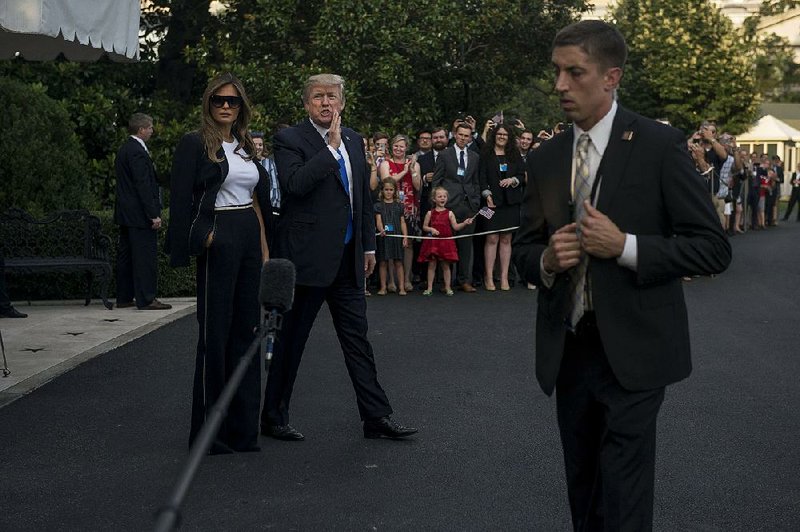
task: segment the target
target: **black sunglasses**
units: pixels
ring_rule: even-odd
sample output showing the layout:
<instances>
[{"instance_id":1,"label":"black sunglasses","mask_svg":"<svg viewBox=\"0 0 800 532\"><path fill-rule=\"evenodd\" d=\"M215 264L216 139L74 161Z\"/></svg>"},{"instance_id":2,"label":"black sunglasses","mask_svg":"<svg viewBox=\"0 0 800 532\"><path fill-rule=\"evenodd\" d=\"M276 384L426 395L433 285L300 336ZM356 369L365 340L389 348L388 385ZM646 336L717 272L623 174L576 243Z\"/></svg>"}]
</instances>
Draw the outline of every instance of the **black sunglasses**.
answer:
<instances>
[{"instance_id":1,"label":"black sunglasses","mask_svg":"<svg viewBox=\"0 0 800 532\"><path fill-rule=\"evenodd\" d=\"M239 96L230 96L212 95L210 98L211 105L217 108L223 108L226 102L231 109L240 108L244 100Z\"/></svg>"}]
</instances>

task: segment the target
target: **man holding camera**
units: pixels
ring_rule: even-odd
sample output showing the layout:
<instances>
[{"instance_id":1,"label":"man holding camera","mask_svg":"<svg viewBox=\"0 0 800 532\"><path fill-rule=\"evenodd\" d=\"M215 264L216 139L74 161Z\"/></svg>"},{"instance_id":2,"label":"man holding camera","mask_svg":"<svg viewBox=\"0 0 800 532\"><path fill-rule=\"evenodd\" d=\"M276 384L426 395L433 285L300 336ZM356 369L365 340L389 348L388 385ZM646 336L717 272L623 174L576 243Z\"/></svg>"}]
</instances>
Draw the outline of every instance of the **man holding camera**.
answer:
<instances>
[{"instance_id":1,"label":"man holding camera","mask_svg":"<svg viewBox=\"0 0 800 532\"><path fill-rule=\"evenodd\" d=\"M725 223L724 209L725 205L724 197L720 198L718 195L720 188L720 175L723 163L727 158L728 154L725 148L719 141L717 137L717 130L715 125L709 121L704 121L701 125L697 132L692 135L692 143L697 144L703 148L704 159L708 165L706 168L700 168L701 172L705 178L714 207L721 224Z\"/></svg>"}]
</instances>

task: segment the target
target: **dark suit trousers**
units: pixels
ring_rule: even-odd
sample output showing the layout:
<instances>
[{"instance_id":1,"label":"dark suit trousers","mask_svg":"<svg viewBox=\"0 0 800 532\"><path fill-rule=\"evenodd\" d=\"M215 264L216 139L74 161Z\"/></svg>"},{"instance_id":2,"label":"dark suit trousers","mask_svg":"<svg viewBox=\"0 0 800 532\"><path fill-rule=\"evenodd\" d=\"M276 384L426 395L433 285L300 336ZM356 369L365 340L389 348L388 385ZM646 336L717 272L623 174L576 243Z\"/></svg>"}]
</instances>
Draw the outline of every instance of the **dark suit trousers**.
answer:
<instances>
[{"instance_id":1,"label":"dark suit trousers","mask_svg":"<svg viewBox=\"0 0 800 532\"><path fill-rule=\"evenodd\" d=\"M265 215L265 230L268 247L269 250L274 250L276 247L276 241L278 228L278 224L280 220L280 214L279 209L273 208Z\"/></svg>"},{"instance_id":2,"label":"dark suit trousers","mask_svg":"<svg viewBox=\"0 0 800 532\"><path fill-rule=\"evenodd\" d=\"M772 225L775 221L773 218L773 209L777 202L779 197L779 193L776 185L776 189L773 191L768 191L765 200L765 221L766 225Z\"/></svg>"},{"instance_id":3,"label":"dark suit trousers","mask_svg":"<svg viewBox=\"0 0 800 532\"><path fill-rule=\"evenodd\" d=\"M139 308L149 305L156 298L157 284L157 231L147 228L119 226L119 244L117 250L117 303L127 303L135 300Z\"/></svg>"},{"instance_id":4,"label":"dark suit trousers","mask_svg":"<svg viewBox=\"0 0 800 532\"><path fill-rule=\"evenodd\" d=\"M197 290L199 333L194 380L190 442L193 441L228 380L255 337L254 330L259 323L261 310L258 300L258 290L261 268L260 228L254 209L223 211L216 214L213 242L206 252L197 258ZM261 399L261 364L259 356L254 356L241 383L236 391L217 435L218 441L236 450L246 450L257 444L259 411Z\"/></svg>"},{"instance_id":5,"label":"dark suit trousers","mask_svg":"<svg viewBox=\"0 0 800 532\"><path fill-rule=\"evenodd\" d=\"M0 311L7 311L11 309L12 305L7 290L5 279L5 263L4 258L2 254L0 254Z\"/></svg>"},{"instance_id":6,"label":"dark suit trousers","mask_svg":"<svg viewBox=\"0 0 800 532\"><path fill-rule=\"evenodd\" d=\"M664 387L636 393L628 391L619 384L609 365L596 327L590 317L579 325L577 334L567 333L566 345L556 388L558 421L563 447L569 499L574 531L612 530L617 531L645 531L652 530L656 431L657 415L664 396Z\"/></svg>"},{"instance_id":7,"label":"dark suit trousers","mask_svg":"<svg viewBox=\"0 0 800 532\"><path fill-rule=\"evenodd\" d=\"M474 238L470 236L469 237L461 238L455 240L456 245L459 257L456 273L456 283L460 285L466 283L472 283L473 271L474 244L473 243ZM460 223L475 213L464 203L456 208L452 209L456 217L456 221ZM458 235L472 235L476 231L474 222L453 234Z\"/></svg>"},{"instance_id":8,"label":"dark suit trousers","mask_svg":"<svg viewBox=\"0 0 800 532\"><path fill-rule=\"evenodd\" d=\"M800 199L800 188L796 187L793 187L791 192L790 199L786 208L783 218L783 220L788 220L793 210L795 205ZM798 207L797 221L800 221L800 207Z\"/></svg>"},{"instance_id":9,"label":"dark suit trousers","mask_svg":"<svg viewBox=\"0 0 800 532\"><path fill-rule=\"evenodd\" d=\"M289 405L302 354L317 315L323 303L327 302L344 356L347 369L355 391L361 420L391 415L392 410L388 400L377 379L377 372L372 348L367 338L366 300L363 287L356 284L355 275L354 246L351 242L345 249L337 276L330 287L296 286L292 309L284 315L282 327L270 366L265 393L265 402L261 417L262 426L285 425L289 423Z\"/></svg>"}]
</instances>

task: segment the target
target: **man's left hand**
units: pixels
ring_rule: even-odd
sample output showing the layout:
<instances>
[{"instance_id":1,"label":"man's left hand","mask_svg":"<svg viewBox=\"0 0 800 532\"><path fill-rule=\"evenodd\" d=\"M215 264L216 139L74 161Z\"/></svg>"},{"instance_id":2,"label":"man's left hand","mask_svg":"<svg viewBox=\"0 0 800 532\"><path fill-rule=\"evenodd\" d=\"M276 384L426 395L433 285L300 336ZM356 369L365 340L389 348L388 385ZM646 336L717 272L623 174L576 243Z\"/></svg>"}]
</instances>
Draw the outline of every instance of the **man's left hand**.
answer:
<instances>
[{"instance_id":1,"label":"man's left hand","mask_svg":"<svg viewBox=\"0 0 800 532\"><path fill-rule=\"evenodd\" d=\"M624 249L626 236L610 218L592 206L589 200L584 200L584 210L585 214L580 222L581 236L581 246L588 254L600 258L615 258L620 256Z\"/></svg>"},{"instance_id":2,"label":"man's left hand","mask_svg":"<svg viewBox=\"0 0 800 532\"><path fill-rule=\"evenodd\" d=\"M156 217L158 218L151 219L152 224L151 227L154 231L160 229L161 225L162 222L160 217Z\"/></svg>"},{"instance_id":3,"label":"man's left hand","mask_svg":"<svg viewBox=\"0 0 800 532\"><path fill-rule=\"evenodd\" d=\"M365 273L368 278L373 272L376 264L376 258L374 253L365 253Z\"/></svg>"}]
</instances>

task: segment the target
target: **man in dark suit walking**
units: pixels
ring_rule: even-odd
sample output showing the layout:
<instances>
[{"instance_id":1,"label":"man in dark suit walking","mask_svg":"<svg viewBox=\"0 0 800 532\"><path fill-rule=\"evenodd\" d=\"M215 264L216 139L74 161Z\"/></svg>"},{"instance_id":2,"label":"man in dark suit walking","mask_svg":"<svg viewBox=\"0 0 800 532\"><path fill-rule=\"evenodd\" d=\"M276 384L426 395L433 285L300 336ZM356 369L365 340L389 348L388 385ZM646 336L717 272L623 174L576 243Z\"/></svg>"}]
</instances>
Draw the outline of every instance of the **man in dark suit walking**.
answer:
<instances>
[{"instance_id":1,"label":"man in dark suit walking","mask_svg":"<svg viewBox=\"0 0 800 532\"><path fill-rule=\"evenodd\" d=\"M791 195L783 217L783 221L787 221L789 218L794 207L800 200L800 162L797 166L797 171L793 172L790 179L791 187ZM800 208L798 206L797 221L800 221Z\"/></svg>"},{"instance_id":2,"label":"man in dark suit walking","mask_svg":"<svg viewBox=\"0 0 800 532\"><path fill-rule=\"evenodd\" d=\"M443 186L448 192L448 200L446 207L454 213L458 222L474 216L480 208L480 189L478 177L478 153L466 147L472 139L472 128L465 122L459 122L454 133L455 143L443 151L437 158L431 187ZM470 293L477 291L472 284L473 256L473 247L472 237L455 239L459 257L456 280L462 291ZM472 235L475 231L475 224L470 224L455 233L458 235Z\"/></svg>"},{"instance_id":3,"label":"man in dark suit walking","mask_svg":"<svg viewBox=\"0 0 800 532\"><path fill-rule=\"evenodd\" d=\"M119 244L117 250L117 308L136 307L141 310L169 310L172 306L156 300L157 282L157 232L161 227L160 213L162 208L155 170L146 145L153 133L153 121L150 116L140 113L131 115L128 126L129 137L120 148L115 161L116 183L116 194L114 220L120 227Z\"/></svg>"},{"instance_id":4,"label":"man in dark suit walking","mask_svg":"<svg viewBox=\"0 0 800 532\"><path fill-rule=\"evenodd\" d=\"M401 438L418 431L401 425L391 419L392 408L378 381L372 348L367 338L365 274L369 275L375 267L375 236L374 213L370 196L367 164L362 138L352 130L341 126L341 115L345 101L343 80L339 75L321 74L309 77L304 87L303 104L310 117L293 127L281 130L274 136L274 153L281 187L282 209L275 250L270 250L273 256L291 260L296 268L296 285L292 309L284 317L282 329L269 370L261 421L261 433L277 439L292 441L303 440L304 436L289 424L289 404L300 361L310 332L323 302L328 304L354 388L365 438Z\"/></svg>"},{"instance_id":5,"label":"man in dark suit walking","mask_svg":"<svg viewBox=\"0 0 800 532\"><path fill-rule=\"evenodd\" d=\"M536 374L545 393L557 392L557 417L563 448L570 506L575 530L651 530L653 511L656 421L666 385L687 377L691 370L688 319L680 278L686 275L720 273L731 261L731 250L704 185L687 152L682 132L631 112L616 104L615 96L628 50L619 30L603 21L587 20L565 27L555 37L552 55L561 107L574 126L528 155L528 181L521 227L514 244L514 262L527 281L540 286L536 328Z\"/></svg>"}]
</instances>

